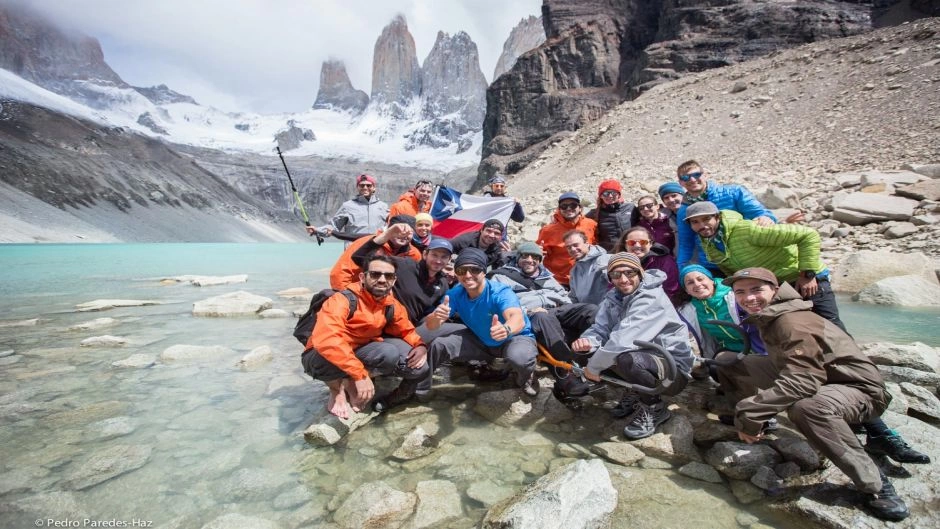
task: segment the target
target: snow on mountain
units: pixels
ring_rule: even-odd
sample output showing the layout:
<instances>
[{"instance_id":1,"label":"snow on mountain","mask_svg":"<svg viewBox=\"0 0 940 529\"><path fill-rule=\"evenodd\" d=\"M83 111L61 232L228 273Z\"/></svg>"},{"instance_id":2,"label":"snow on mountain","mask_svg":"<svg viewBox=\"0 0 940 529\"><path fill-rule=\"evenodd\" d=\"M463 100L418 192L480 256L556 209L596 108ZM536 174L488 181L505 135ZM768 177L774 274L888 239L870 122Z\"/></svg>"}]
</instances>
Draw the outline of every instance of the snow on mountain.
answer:
<instances>
[{"instance_id":1,"label":"snow on mountain","mask_svg":"<svg viewBox=\"0 0 940 529\"><path fill-rule=\"evenodd\" d=\"M471 148L459 154L456 148L442 149L409 145L409 135L427 126L427 121L421 119L420 103L416 101L405 109L406 118L395 119L376 111L369 110L358 116L351 112L322 109L311 109L301 113L266 115L251 113L227 113L214 108L186 102L157 104L133 89L84 81L84 91L98 93L108 104L106 109L94 109L44 89L5 70L0 69L0 97L26 102L113 127L124 127L148 136L161 138L168 142L235 152L274 154L276 133L287 128L291 119L298 127L313 130L317 140L304 142L289 155L311 155L366 160L379 160L386 163L447 171L476 164L479 159L483 133L477 133Z\"/></svg>"}]
</instances>

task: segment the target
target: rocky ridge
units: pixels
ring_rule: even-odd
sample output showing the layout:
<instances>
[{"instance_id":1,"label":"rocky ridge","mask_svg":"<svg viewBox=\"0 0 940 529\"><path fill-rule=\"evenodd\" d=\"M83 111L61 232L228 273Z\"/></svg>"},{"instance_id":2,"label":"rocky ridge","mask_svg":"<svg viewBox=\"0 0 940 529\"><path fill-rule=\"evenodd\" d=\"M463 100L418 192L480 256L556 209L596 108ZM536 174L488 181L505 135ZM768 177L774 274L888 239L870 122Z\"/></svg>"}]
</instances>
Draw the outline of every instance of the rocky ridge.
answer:
<instances>
[{"instance_id":1,"label":"rocky ridge","mask_svg":"<svg viewBox=\"0 0 940 529\"><path fill-rule=\"evenodd\" d=\"M384 107L390 115L401 118L406 116L406 109L421 92L421 68L417 59L415 43L403 16L398 15L385 27L376 41L374 48L372 78L372 86L370 98L373 103Z\"/></svg>"},{"instance_id":2,"label":"rocky ridge","mask_svg":"<svg viewBox=\"0 0 940 529\"><path fill-rule=\"evenodd\" d=\"M656 85L692 73L736 63L809 42L861 33L873 28L872 6L854 2L709 2L704 0L678 3L659 1L620 0L612 2L549 0L543 3L543 22L548 39L540 47L523 55L507 74L494 81L487 94L488 101L481 179L495 171L516 172L536 158L540 152L565 134L601 117L624 99L632 98ZM882 8L898 2L885 1Z\"/></svg>"},{"instance_id":3,"label":"rocky ridge","mask_svg":"<svg viewBox=\"0 0 940 529\"><path fill-rule=\"evenodd\" d=\"M503 49L495 67L492 80L495 80L510 69L522 54L539 46L545 41L545 33L542 23L541 17L530 16L521 20L511 31L509 36L503 45Z\"/></svg>"},{"instance_id":4,"label":"rocky ridge","mask_svg":"<svg viewBox=\"0 0 940 529\"><path fill-rule=\"evenodd\" d=\"M352 85L343 62L339 60L329 60L323 62L321 67L320 80L317 96L312 108L317 109L333 109L351 111L359 113L365 109L369 101L369 96L363 91L355 89Z\"/></svg>"},{"instance_id":5,"label":"rocky ridge","mask_svg":"<svg viewBox=\"0 0 940 529\"><path fill-rule=\"evenodd\" d=\"M852 37L809 44L748 62L699 73L655 87L636 100L622 103L597 122L559 139L510 182L509 193L520 198L530 215L514 236L533 241L540 226L549 221L559 193L572 189L593 202L601 179L619 178L627 201L655 191L662 182L675 180L675 168L686 159L698 159L710 172L714 181L745 184L765 201L774 195L791 197L770 207L805 209L809 224L824 233L823 258L831 266L862 249L877 249L899 254L918 252L935 257L940 254L935 167L928 164L940 162L940 126L934 118L940 110L940 19L927 19ZM868 197L881 206L906 194L907 220L900 233L891 223L898 219L853 220L838 213L849 196ZM862 177L866 169L892 170L904 167L922 172L919 184L894 183L882 173L881 181Z\"/></svg>"}]
</instances>

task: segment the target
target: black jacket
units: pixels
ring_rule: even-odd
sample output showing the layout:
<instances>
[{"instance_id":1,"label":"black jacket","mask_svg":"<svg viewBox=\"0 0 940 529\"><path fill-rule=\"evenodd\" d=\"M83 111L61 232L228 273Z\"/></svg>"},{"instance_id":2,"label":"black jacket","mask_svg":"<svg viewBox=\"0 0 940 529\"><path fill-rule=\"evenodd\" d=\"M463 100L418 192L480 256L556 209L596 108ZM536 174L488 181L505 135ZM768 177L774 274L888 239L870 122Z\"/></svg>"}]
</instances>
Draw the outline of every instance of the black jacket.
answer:
<instances>
[{"instance_id":1,"label":"black jacket","mask_svg":"<svg viewBox=\"0 0 940 529\"><path fill-rule=\"evenodd\" d=\"M635 209L633 203L622 202L618 202L610 205L603 205L590 211L586 216L597 222L596 235L596 244L602 246L607 252L611 252L622 234L631 227L632 214Z\"/></svg>"}]
</instances>

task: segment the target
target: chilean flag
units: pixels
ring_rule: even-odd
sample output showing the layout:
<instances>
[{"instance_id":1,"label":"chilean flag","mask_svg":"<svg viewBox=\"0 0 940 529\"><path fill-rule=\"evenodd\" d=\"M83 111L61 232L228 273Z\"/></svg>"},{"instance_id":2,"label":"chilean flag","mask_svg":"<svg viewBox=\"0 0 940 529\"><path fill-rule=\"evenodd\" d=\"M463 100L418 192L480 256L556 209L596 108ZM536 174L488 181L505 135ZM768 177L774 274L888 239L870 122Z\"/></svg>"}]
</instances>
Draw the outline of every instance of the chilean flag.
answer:
<instances>
[{"instance_id":1,"label":"chilean flag","mask_svg":"<svg viewBox=\"0 0 940 529\"><path fill-rule=\"evenodd\" d=\"M490 219L498 219L505 226L508 222L515 205L515 199L507 197L499 197L467 195L446 186L438 186L432 204L430 213L434 220L432 231L433 235L450 239L467 232L481 229L484 222Z\"/></svg>"}]
</instances>

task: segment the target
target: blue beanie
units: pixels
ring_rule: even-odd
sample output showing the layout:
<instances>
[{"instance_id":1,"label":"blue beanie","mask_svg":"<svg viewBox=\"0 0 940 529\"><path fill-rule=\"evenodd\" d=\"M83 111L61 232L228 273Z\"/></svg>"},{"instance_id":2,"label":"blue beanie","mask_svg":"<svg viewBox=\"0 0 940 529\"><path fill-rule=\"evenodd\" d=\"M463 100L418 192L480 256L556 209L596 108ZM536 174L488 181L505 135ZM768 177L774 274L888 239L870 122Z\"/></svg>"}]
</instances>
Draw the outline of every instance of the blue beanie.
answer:
<instances>
[{"instance_id":1,"label":"blue beanie","mask_svg":"<svg viewBox=\"0 0 940 529\"><path fill-rule=\"evenodd\" d=\"M684 279L687 274L693 272L698 272L713 280L714 278L712 273L706 268L700 265L694 264L684 266L681 270L679 274L680 278L679 279L680 285L684 285Z\"/></svg>"},{"instance_id":2,"label":"blue beanie","mask_svg":"<svg viewBox=\"0 0 940 529\"><path fill-rule=\"evenodd\" d=\"M658 195L662 198L665 194L675 193L684 194L685 192L684 188L680 184L676 182L668 182L661 185L658 189Z\"/></svg>"}]
</instances>

